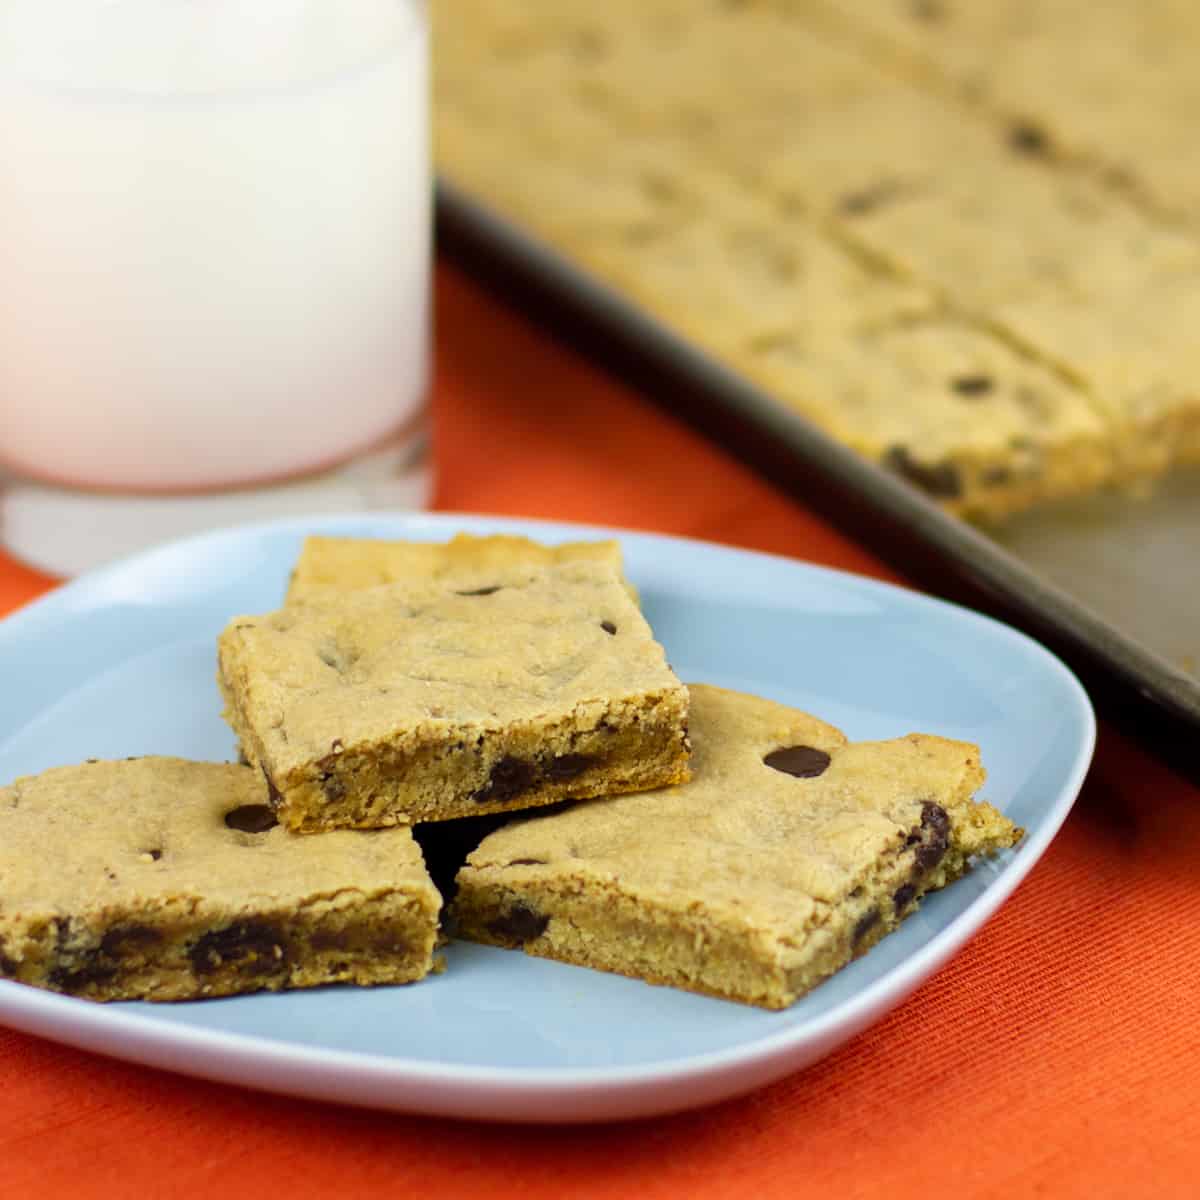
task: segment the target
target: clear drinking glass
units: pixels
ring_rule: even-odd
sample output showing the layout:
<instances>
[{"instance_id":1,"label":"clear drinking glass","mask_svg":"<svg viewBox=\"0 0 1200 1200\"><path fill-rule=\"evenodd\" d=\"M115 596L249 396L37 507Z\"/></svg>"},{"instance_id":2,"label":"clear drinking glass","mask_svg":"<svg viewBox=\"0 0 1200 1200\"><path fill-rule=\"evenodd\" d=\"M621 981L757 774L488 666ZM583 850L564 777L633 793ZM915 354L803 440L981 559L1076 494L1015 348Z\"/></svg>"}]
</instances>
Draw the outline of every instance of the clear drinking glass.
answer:
<instances>
[{"instance_id":1,"label":"clear drinking glass","mask_svg":"<svg viewBox=\"0 0 1200 1200\"><path fill-rule=\"evenodd\" d=\"M428 381L431 202L428 95L428 22L423 0L0 0L0 537L11 553L63 575L164 537L272 514L423 506L430 486L424 414Z\"/></svg>"}]
</instances>

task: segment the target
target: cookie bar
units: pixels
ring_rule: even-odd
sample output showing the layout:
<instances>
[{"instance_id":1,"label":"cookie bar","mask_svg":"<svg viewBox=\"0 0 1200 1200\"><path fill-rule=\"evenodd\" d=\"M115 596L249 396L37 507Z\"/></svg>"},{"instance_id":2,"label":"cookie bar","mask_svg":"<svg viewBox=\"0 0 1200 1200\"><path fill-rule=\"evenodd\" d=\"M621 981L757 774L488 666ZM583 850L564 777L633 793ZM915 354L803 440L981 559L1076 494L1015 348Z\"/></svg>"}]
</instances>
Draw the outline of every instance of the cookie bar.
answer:
<instances>
[{"instance_id":1,"label":"cookie bar","mask_svg":"<svg viewBox=\"0 0 1200 1200\"><path fill-rule=\"evenodd\" d=\"M581 558L483 576L423 579L317 596L264 616L235 618L218 640L219 682L245 759L263 771L280 820L293 831L414 823L543 805L562 799L643 790L685 780L688 772L687 696L612 562Z\"/></svg>"},{"instance_id":2,"label":"cookie bar","mask_svg":"<svg viewBox=\"0 0 1200 1200\"><path fill-rule=\"evenodd\" d=\"M275 823L260 774L244 766L150 757L51 769L0 789L0 977L96 1000L182 1000L338 983L397 984L421 979L432 969L440 901L409 829L374 835L344 831L324 838L296 839Z\"/></svg>"},{"instance_id":3,"label":"cookie bar","mask_svg":"<svg viewBox=\"0 0 1200 1200\"><path fill-rule=\"evenodd\" d=\"M323 590L348 590L415 580L438 581L482 575L491 583L503 583L515 573L518 577L532 567L587 560L609 563L619 573L623 568L620 544L611 540L544 545L520 536L504 535L477 536L463 533L444 544L311 535L305 541L290 580L286 599L288 603L303 600Z\"/></svg>"},{"instance_id":4,"label":"cookie bar","mask_svg":"<svg viewBox=\"0 0 1200 1200\"><path fill-rule=\"evenodd\" d=\"M806 714L751 696L694 684L692 692L693 779L666 792L593 801L550 816L516 820L483 840L459 873L450 926L464 938L770 1008L784 1008L897 926L924 893L962 876L974 856L1012 846L1022 832L990 805L971 800L984 777L975 746L918 734L890 741L849 743L838 730Z\"/></svg>"}]
</instances>

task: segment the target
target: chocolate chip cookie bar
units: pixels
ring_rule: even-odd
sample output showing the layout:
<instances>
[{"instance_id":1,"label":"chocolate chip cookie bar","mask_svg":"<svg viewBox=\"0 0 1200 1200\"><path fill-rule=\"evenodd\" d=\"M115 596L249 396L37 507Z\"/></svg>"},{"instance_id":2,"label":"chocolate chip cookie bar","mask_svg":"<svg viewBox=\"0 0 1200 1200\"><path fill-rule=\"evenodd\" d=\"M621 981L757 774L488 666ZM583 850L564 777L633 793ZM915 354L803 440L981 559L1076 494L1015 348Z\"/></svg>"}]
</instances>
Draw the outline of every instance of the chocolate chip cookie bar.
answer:
<instances>
[{"instance_id":1,"label":"chocolate chip cookie bar","mask_svg":"<svg viewBox=\"0 0 1200 1200\"><path fill-rule=\"evenodd\" d=\"M657 794L625 796L575 805L552 815L518 819L485 838L458 874L450 927L464 938L760 1006L782 1009L876 942L913 911L922 895L963 875L973 857L1013 846L1022 832L992 806L971 799L985 777L976 746L917 733L891 741L851 743L836 729L813 717L757 697L692 685L693 776L690 782Z\"/></svg>"},{"instance_id":2,"label":"chocolate chip cookie bar","mask_svg":"<svg viewBox=\"0 0 1200 1200\"><path fill-rule=\"evenodd\" d=\"M619 573L623 568L621 549L615 539L546 545L513 534L479 536L462 533L444 544L343 537L311 536L306 539L291 576L286 598L289 604L329 590L354 590L391 583L419 580L429 582L484 577L488 585L498 585L538 567L577 561L607 562Z\"/></svg>"},{"instance_id":3,"label":"chocolate chip cookie bar","mask_svg":"<svg viewBox=\"0 0 1200 1200\"><path fill-rule=\"evenodd\" d=\"M264 774L278 819L294 832L418 823L542 805L565 799L643 790L683 781L688 774L687 691L677 679L612 561L585 558L464 575L457 574L312 595L269 615L235 618L218 639L219 681L243 756Z\"/></svg>"},{"instance_id":4,"label":"chocolate chip cookie bar","mask_svg":"<svg viewBox=\"0 0 1200 1200\"><path fill-rule=\"evenodd\" d=\"M151 757L56 768L0 788L0 977L96 1000L182 1000L346 982L362 985L396 984L419 980L433 968L440 900L408 828L374 834L346 831L319 838L295 838L276 823L260 774L245 766Z\"/></svg>"}]
</instances>

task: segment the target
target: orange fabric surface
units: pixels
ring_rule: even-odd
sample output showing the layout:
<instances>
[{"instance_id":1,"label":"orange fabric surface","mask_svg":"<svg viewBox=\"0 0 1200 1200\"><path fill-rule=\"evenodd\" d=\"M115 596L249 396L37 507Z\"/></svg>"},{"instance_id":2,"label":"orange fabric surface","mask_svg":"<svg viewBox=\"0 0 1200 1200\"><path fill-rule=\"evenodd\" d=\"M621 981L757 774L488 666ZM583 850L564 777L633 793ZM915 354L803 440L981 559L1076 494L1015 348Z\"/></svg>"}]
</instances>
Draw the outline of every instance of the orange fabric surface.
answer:
<instances>
[{"instance_id":1,"label":"orange fabric surface","mask_svg":"<svg viewBox=\"0 0 1200 1200\"><path fill-rule=\"evenodd\" d=\"M253 1093L143 1069L0 1029L0 1197L308 1196L555 1197L839 1197L1192 1197L1200 1189L1200 793L1105 727L1095 765L1081 800L1049 852L1010 901L963 953L895 1013L820 1063L758 1093L703 1111L623 1126L536 1129L472 1124L353 1110ZM437 507L602 522L721 540L882 576L885 569L865 552L628 390L599 374L445 267L438 272ZM0 557L0 611L34 597L49 581Z\"/></svg>"}]
</instances>

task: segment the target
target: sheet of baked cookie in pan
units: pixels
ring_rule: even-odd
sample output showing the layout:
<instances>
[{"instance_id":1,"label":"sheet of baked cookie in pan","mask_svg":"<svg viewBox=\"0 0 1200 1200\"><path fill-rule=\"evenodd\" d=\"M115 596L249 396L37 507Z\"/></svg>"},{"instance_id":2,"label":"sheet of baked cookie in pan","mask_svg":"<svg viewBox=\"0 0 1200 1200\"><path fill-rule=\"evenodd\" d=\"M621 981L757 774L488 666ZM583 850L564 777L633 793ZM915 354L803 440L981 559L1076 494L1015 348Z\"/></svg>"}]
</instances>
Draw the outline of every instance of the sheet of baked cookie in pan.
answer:
<instances>
[{"instance_id":1,"label":"sheet of baked cookie in pan","mask_svg":"<svg viewBox=\"0 0 1200 1200\"><path fill-rule=\"evenodd\" d=\"M1200 222L1181 163L1189 158L1200 14L1169 0L1087 6L1076 0L884 0L864 6L852 0L614 0L606 6L435 0L438 172L464 196L503 220L479 227L484 239L508 224L752 389L758 399L732 407L788 437L798 419L925 494L953 521L963 517L1079 607L1086 633L1196 720L1200 722L1200 623L1194 618L1200 562ZM524 265L535 271L548 260L525 253ZM521 262L521 238L503 248Z\"/></svg>"}]
</instances>

